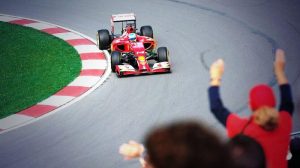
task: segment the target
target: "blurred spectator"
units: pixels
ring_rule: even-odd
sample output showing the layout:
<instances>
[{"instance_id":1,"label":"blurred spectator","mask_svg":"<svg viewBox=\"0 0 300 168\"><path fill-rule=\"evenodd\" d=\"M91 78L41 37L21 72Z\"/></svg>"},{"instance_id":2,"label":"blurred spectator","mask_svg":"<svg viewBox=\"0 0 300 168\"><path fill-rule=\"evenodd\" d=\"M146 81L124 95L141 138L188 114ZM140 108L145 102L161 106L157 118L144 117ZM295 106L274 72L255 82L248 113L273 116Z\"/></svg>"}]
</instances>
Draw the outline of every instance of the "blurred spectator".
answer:
<instances>
[{"instance_id":1,"label":"blurred spectator","mask_svg":"<svg viewBox=\"0 0 300 168\"><path fill-rule=\"evenodd\" d=\"M291 168L300 168L300 137L296 137L292 139L290 145L290 151L292 155L292 157L288 162L288 167Z\"/></svg>"},{"instance_id":2,"label":"blurred spectator","mask_svg":"<svg viewBox=\"0 0 300 168\"><path fill-rule=\"evenodd\" d=\"M232 159L233 164L233 168L266 168L266 161L263 149L261 146L257 141L250 137L242 134L238 134L231 139L230 140L227 145L228 150Z\"/></svg>"},{"instance_id":3,"label":"blurred spectator","mask_svg":"<svg viewBox=\"0 0 300 168\"><path fill-rule=\"evenodd\" d=\"M230 161L223 144L220 141L212 132L199 123L193 122L179 122L169 125L164 126L153 130L146 138L145 145L147 152L145 159L140 159L141 163L144 168L227 168ZM142 156L144 149L142 145L130 140L129 143L121 145L119 152L127 159L136 158Z\"/></svg>"},{"instance_id":4,"label":"blurred spectator","mask_svg":"<svg viewBox=\"0 0 300 168\"><path fill-rule=\"evenodd\" d=\"M228 111L223 105L219 92L219 88L224 70L224 62L220 59L213 63L211 67L210 66L211 85L208 91L209 95L210 108L215 117L227 128L227 133L230 138L241 133L250 136L259 142L263 147L267 160L267 168L287 168L287 163L286 159L290 138L290 134L292 126L292 115L294 107L292 100L291 89L284 71L285 67L285 54L283 50L277 48L274 64L274 72L279 86L280 94L280 103L279 112L275 109L276 101L272 90L269 86L262 84L254 86L251 90L249 96L249 105L253 113L249 118L242 118L235 114Z\"/></svg>"}]
</instances>

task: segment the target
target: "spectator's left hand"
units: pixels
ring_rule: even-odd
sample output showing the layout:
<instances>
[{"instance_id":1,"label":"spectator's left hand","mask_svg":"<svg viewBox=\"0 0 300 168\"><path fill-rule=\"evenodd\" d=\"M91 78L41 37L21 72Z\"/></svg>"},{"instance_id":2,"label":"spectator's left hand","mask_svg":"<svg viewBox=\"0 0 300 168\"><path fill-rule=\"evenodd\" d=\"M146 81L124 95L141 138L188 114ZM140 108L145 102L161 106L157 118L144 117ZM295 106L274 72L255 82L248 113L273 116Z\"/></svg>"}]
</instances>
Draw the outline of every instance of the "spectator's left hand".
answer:
<instances>
[{"instance_id":1,"label":"spectator's left hand","mask_svg":"<svg viewBox=\"0 0 300 168\"><path fill-rule=\"evenodd\" d=\"M224 71L224 61L221 59L219 59L213 63L210 68L210 75L211 81L211 85L220 85L220 81L223 75Z\"/></svg>"},{"instance_id":2,"label":"spectator's left hand","mask_svg":"<svg viewBox=\"0 0 300 168\"><path fill-rule=\"evenodd\" d=\"M131 140L127 143L122 144L119 149L119 153L124 156L125 159L127 160L135 158L141 157L142 153L144 152L144 148L143 145Z\"/></svg>"}]
</instances>

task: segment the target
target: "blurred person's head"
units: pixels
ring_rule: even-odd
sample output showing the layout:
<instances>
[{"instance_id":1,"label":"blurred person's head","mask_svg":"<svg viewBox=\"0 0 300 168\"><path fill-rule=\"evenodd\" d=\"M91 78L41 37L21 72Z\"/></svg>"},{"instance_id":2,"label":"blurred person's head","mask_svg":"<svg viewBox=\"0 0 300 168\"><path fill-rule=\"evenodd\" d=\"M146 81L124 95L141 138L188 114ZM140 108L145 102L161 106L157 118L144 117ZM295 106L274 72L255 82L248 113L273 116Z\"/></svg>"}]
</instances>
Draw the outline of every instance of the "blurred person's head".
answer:
<instances>
[{"instance_id":1,"label":"blurred person's head","mask_svg":"<svg viewBox=\"0 0 300 168\"><path fill-rule=\"evenodd\" d=\"M255 86L250 90L249 97L249 105L253 113L254 122L262 127L266 130L270 131L275 129L277 127L279 118L279 114L277 110L275 109L276 101L272 88L267 85L263 84L260 84Z\"/></svg>"},{"instance_id":2,"label":"blurred person's head","mask_svg":"<svg viewBox=\"0 0 300 168\"><path fill-rule=\"evenodd\" d=\"M202 125L196 122L180 122L176 123L155 129L146 137L145 145L147 150L148 156L148 161L156 168L220 168L224 168L228 167L229 158L223 145L215 134Z\"/></svg>"},{"instance_id":3,"label":"blurred person's head","mask_svg":"<svg viewBox=\"0 0 300 168\"><path fill-rule=\"evenodd\" d=\"M233 163L233 168L265 168L266 166L266 160L264 152L262 147L257 141L252 138L245 135L239 134L231 139L228 143L228 150L230 155L232 159L231 159Z\"/></svg>"}]
</instances>

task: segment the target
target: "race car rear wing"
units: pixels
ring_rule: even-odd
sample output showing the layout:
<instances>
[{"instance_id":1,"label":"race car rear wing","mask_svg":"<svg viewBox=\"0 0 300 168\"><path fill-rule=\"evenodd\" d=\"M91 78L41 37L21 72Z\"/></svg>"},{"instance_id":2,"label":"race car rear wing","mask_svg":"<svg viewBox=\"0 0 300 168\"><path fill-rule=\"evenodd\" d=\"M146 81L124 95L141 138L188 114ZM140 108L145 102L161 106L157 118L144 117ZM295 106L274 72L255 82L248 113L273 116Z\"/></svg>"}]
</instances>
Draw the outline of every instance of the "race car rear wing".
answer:
<instances>
[{"instance_id":1,"label":"race car rear wing","mask_svg":"<svg viewBox=\"0 0 300 168\"><path fill-rule=\"evenodd\" d=\"M115 33L114 34L115 30L115 26L114 23L116 22L120 22L122 23L122 27L120 28L122 28L121 32L123 33L124 26L126 25L128 21L131 22L133 22L134 27L136 27L136 17L134 13L129 13L125 14L118 14L112 15L111 20L111 33L114 37ZM125 21L125 25L124 24Z\"/></svg>"},{"instance_id":2,"label":"race car rear wing","mask_svg":"<svg viewBox=\"0 0 300 168\"><path fill-rule=\"evenodd\" d=\"M116 22L129 21L135 21L136 19L136 17L134 13L129 13L125 14L120 14L112 15L112 22Z\"/></svg>"}]
</instances>

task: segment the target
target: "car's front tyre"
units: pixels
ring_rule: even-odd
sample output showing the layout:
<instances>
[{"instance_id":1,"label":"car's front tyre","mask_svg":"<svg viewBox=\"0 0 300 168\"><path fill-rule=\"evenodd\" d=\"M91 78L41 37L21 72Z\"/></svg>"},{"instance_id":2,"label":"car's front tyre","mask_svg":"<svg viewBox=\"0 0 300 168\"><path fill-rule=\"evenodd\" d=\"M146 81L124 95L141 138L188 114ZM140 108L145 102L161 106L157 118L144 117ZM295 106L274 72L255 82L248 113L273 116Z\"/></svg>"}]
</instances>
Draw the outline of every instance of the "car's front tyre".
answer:
<instances>
[{"instance_id":1,"label":"car's front tyre","mask_svg":"<svg viewBox=\"0 0 300 168\"><path fill-rule=\"evenodd\" d=\"M142 26L140 29L140 35L142 36L146 36L152 38L153 38L153 30L151 26L147 25L148 26Z\"/></svg>"},{"instance_id":2,"label":"car's front tyre","mask_svg":"<svg viewBox=\"0 0 300 168\"><path fill-rule=\"evenodd\" d=\"M169 52L167 48L168 47L159 47L157 50L157 61L160 62L168 62L169 60Z\"/></svg>"},{"instance_id":3,"label":"car's front tyre","mask_svg":"<svg viewBox=\"0 0 300 168\"><path fill-rule=\"evenodd\" d=\"M116 68L116 65L120 65L122 63L121 58L121 53L117 51L113 51L111 54L111 66L112 72L115 72Z\"/></svg>"}]
</instances>

